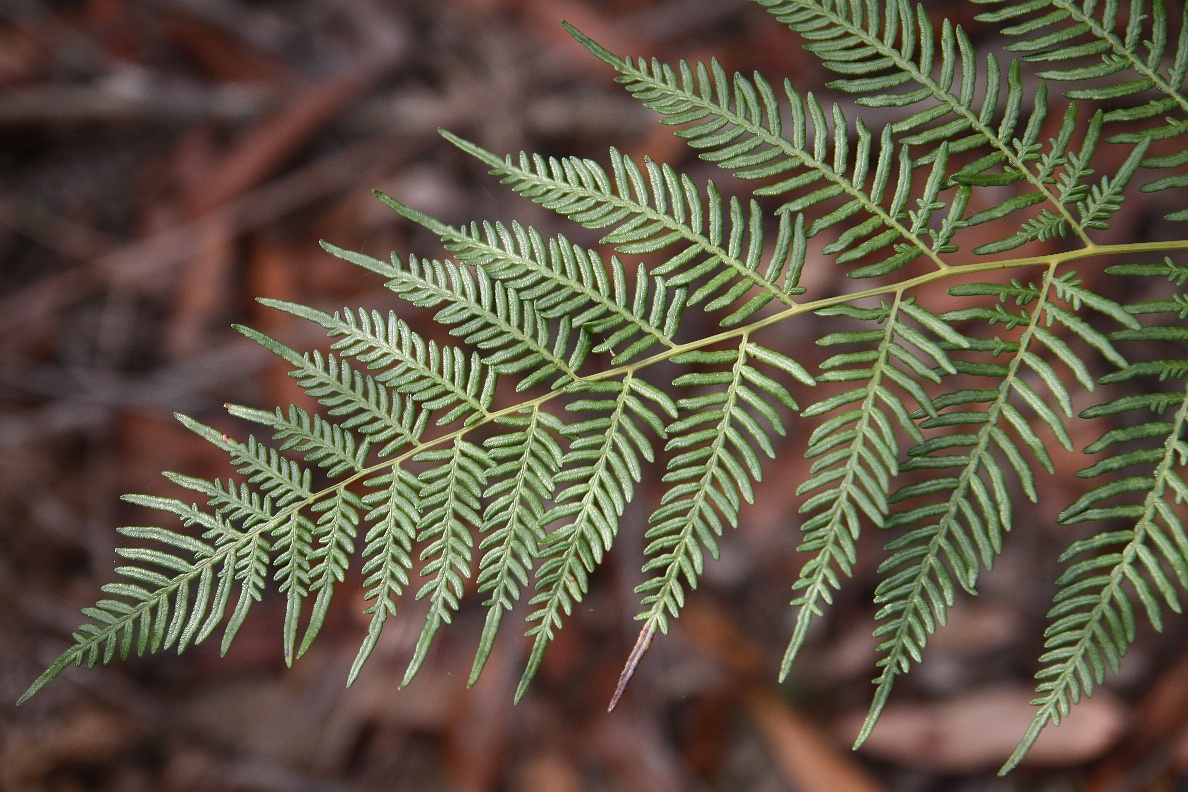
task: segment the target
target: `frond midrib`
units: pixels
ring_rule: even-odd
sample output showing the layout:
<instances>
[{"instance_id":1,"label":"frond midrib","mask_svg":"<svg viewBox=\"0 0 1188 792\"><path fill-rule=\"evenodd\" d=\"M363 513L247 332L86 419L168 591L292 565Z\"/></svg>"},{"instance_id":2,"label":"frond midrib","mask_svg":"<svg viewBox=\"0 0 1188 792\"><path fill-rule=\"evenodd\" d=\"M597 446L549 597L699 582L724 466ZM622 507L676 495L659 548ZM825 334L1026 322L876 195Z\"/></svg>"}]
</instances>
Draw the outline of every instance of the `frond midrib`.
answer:
<instances>
[{"instance_id":1,"label":"frond midrib","mask_svg":"<svg viewBox=\"0 0 1188 792\"><path fill-rule=\"evenodd\" d=\"M582 377L575 383L600 381L636 371L664 361L682 353L722 343L797 315L866 298L906 291L940 280L989 271L1038 266L1054 266L1084 258L1131 253L1166 252L1188 250L1188 239L1097 246L1052 254L953 266L946 270L938 270L896 283L797 304L759 320L665 350L638 362L611 368ZM452 441L502 417L511 415L528 407L539 406L568 392L567 388L497 410L486 411L478 420L429 440L422 440L399 454L364 468L283 508L232 544L220 548L219 559L225 556L225 548L239 548L256 541L282 521L313 504L378 472L399 466L412 457L426 450ZM51 668L59 671L82 660L82 656L108 640L112 640L142 617L149 604L134 605L135 619L129 617L117 619L68 649ZM48 683L53 676L47 671L19 700L25 701ZM171 592L192 573L182 573L167 591ZM160 603L161 597L153 597L152 604ZM193 574L198 574L202 567L196 566Z\"/></svg>"}]
</instances>

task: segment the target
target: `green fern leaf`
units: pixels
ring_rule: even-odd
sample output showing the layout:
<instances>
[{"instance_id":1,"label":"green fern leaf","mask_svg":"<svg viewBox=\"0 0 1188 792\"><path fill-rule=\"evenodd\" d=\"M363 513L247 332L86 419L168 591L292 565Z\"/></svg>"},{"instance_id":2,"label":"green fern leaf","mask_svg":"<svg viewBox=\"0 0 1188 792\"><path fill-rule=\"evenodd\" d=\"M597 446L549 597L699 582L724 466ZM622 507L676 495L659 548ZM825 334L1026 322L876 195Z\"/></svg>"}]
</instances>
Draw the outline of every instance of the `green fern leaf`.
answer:
<instances>
[{"instance_id":1,"label":"green fern leaf","mask_svg":"<svg viewBox=\"0 0 1188 792\"><path fill-rule=\"evenodd\" d=\"M432 464L430 468L419 476L422 486L417 498L418 508L417 542L426 545L420 559L428 561L420 574L428 579L417 593L417 600L427 598L431 606L402 683L406 685L414 676L427 655L428 649L440 626L450 622L452 613L458 609L466 580L471 574L473 537L468 526L479 524L480 500L492 460L482 449L457 437L450 447L422 452L413 461Z\"/></svg>"},{"instance_id":2,"label":"green fern leaf","mask_svg":"<svg viewBox=\"0 0 1188 792\"><path fill-rule=\"evenodd\" d=\"M859 743L869 735L898 677L918 661L961 591L974 593L1015 526L1012 491L1046 498L1037 470L1053 471L1056 446L1072 451L1079 421L1109 423L1085 452L1104 455L1079 473L1093 487L1064 507L1061 521L1091 524L1092 533L1069 545L1040 665L1036 718L1009 765L1120 663L1143 615L1158 629L1188 583L1188 539L1181 521L1188 447L1186 240L1161 226L1159 241L1100 242L1135 191L1157 192L1172 223L1188 218L1182 195L1188 126L1188 26L1160 0L986 0L982 21L1000 26L1018 60L980 54L967 32L908 0L758 0L836 76L829 89L851 95L846 105L758 75L731 74L720 64L618 57L572 28L569 32L703 159L740 181L725 192L648 158L638 162L612 149L603 164L575 157L501 156L443 132L515 192L602 237L593 249L513 221L449 225L378 192L400 218L437 236L448 258L394 255L387 261L324 244L326 251L383 279L396 309L324 311L295 302L261 302L327 332L329 351L300 351L254 329L238 329L289 365L293 379L319 407L228 407L231 417L266 429L241 441L180 415L181 422L228 457L232 479L165 474L186 497L130 496L128 501L181 527L127 526L116 579L105 586L66 650L21 698L26 700L69 666L195 646L221 628L224 652L270 587L285 601L282 649L287 663L307 652L327 620L335 591L359 557L367 628L347 680L354 682L404 598L423 601L424 622L401 684L425 664L437 633L471 602L486 614L469 680L476 682L512 610L527 611L528 660L515 697L521 699L561 626L587 594L649 467L666 466L646 534L638 637L615 690L612 707L656 635L666 633L757 493L766 459L786 453L785 427L810 420L800 550L807 559L792 587L796 617L781 676L810 638L810 629L859 562L859 535L872 527L888 532L875 595L880 674ZM812 336L831 351L817 377L762 333L806 321L826 327ZM805 270L833 266L860 284L838 291ZM430 311L441 332L414 330L401 316ZM801 411L798 388L820 384L828 393ZM1081 394L1101 389L1099 404L1075 414ZM1115 289L1118 276L1140 276L1140 289Z\"/></svg>"},{"instance_id":3,"label":"green fern leaf","mask_svg":"<svg viewBox=\"0 0 1188 792\"><path fill-rule=\"evenodd\" d=\"M469 682L474 685L492 649L503 616L521 597L521 586L526 586L544 534L546 510L556 488L557 475L564 461L562 448L556 437L565 431L564 423L537 407L533 407L527 413L502 417L498 423L512 430L487 440L486 449L494 464L487 475L491 481L484 495L489 502L483 517L483 531L486 535L479 548L488 550L481 560L477 587L479 592L490 593L485 605L488 611Z\"/></svg>"},{"instance_id":4,"label":"green fern leaf","mask_svg":"<svg viewBox=\"0 0 1188 792\"><path fill-rule=\"evenodd\" d=\"M758 188L755 194L788 196L780 211L785 217L841 196L846 201L813 223L806 233L811 237L862 212L870 217L849 227L824 252L840 253L839 264L870 256L900 240L911 243L894 245L892 256L851 273L851 277L866 277L890 273L924 254L943 267L936 254L949 240L930 245L925 231L930 215L944 206L936 201L944 162L934 167L920 205L926 210L908 218L905 209L911 190L912 164L899 157L899 179L889 209L883 204L897 158L888 127L874 153L872 132L859 121L854 130L858 142L851 159L849 125L837 104L832 106L831 121L823 106L810 95L803 99L788 81L783 87L792 120L785 138L780 103L773 88L757 74L751 81L739 75L729 78L717 61L692 67L682 61L677 70L656 62L622 60L570 27L570 32L586 47L621 73L620 81L648 107L665 115L664 123L686 125L678 133L706 159L741 179L781 179ZM808 188L813 190L793 199L789 194ZM873 174L868 169L872 158L878 159Z\"/></svg>"},{"instance_id":5,"label":"green fern leaf","mask_svg":"<svg viewBox=\"0 0 1188 792\"><path fill-rule=\"evenodd\" d=\"M685 587L695 588L704 567L704 555L718 556L718 540L725 524L736 527L742 502L752 503L754 496L750 481L762 480L760 454L775 457L770 431L783 436L785 428L776 406L797 410L797 404L781 384L753 366L753 361L768 362L783 357L756 345L744 334L736 349L717 352L690 352L672 358L675 363L698 367L697 371L681 375L672 383L679 388L710 389L701 395L684 398L676 404L677 419L667 426L667 451L678 452L671 459L663 480L671 485L650 517L643 572L652 576L635 589L642 596L641 642L658 632L667 635L669 619L677 617L685 599ZM801 380L812 385L813 379L795 363L786 359L779 368L796 372ZM611 707L635 669L629 660ZM750 411L764 419L762 424Z\"/></svg>"},{"instance_id":6,"label":"green fern leaf","mask_svg":"<svg viewBox=\"0 0 1188 792\"><path fill-rule=\"evenodd\" d=\"M349 673L348 685L354 682L377 643L387 619L396 615L398 599L408 584L412 565L411 551L416 538L419 493L425 485L413 474L399 467L365 482L371 490L362 497L362 503L370 509L364 518L373 524L366 534L362 571L364 575L365 600L372 603L363 612L371 617L367 634Z\"/></svg>"},{"instance_id":7,"label":"green fern leaf","mask_svg":"<svg viewBox=\"0 0 1188 792\"><path fill-rule=\"evenodd\" d=\"M570 392L605 397L577 399L566 405L569 411L595 412L596 417L565 426L564 432L570 443L555 481L561 486L554 499L555 504L542 520L547 524L566 521L549 532L542 541L542 562L537 571L537 594L530 602L538 607L530 614L528 636L535 638L529 659L516 694L517 701L524 694L562 620L584 596L588 586L588 576L613 544L620 515L634 495L634 485L641 477L640 456L649 462L654 458L651 443L638 425L640 421L662 438L665 433L663 420L640 396L671 410L671 402L659 392L629 375L620 381L576 385Z\"/></svg>"},{"instance_id":8,"label":"green fern leaf","mask_svg":"<svg viewBox=\"0 0 1188 792\"><path fill-rule=\"evenodd\" d=\"M1180 37L1168 64L1168 11L1164 0L1133 0L1124 14L1118 0L1079 3L1064 0L1054 3L1011 5L978 16L988 22L1014 21L1003 33L1021 38L1008 46L1008 51L1024 53L1025 60L1059 66L1039 73L1042 79L1071 85L1092 81L1092 87L1065 89L1067 99L1109 102L1112 108L1102 115L1104 122L1125 124L1124 130L1108 138L1112 143L1133 144L1144 168L1175 168L1183 164L1181 155L1141 158L1149 141L1178 137L1188 131L1188 94L1183 89L1188 70L1188 14L1181 8ZM1155 191L1188 186L1181 176L1170 176L1143 184L1142 191ZM1168 218L1182 220L1188 217L1183 211L1168 213ZM1001 0L976 0L997 4Z\"/></svg>"},{"instance_id":9,"label":"green fern leaf","mask_svg":"<svg viewBox=\"0 0 1188 792\"><path fill-rule=\"evenodd\" d=\"M752 288L761 291L760 301L748 300L755 308L735 314L734 324L772 300L791 306L797 283L780 282L784 272L800 273L802 259L788 266L795 240L793 217L786 216L780 219L779 244L767 267L760 271L764 250L764 214L755 200L746 207L736 200L725 201L715 186L710 182L704 198L689 178L648 160L643 169L614 149L610 154L613 177L592 161L573 158L547 160L522 154L517 161L502 159L453 135L442 133L456 146L488 164L503 182L530 199L591 229L613 228L602 239L626 255L648 254L677 247L666 262L652 270L671 286L686 287L699 280L705 281L689 295L688 304L706 303L707 311L732 305Z\"/></svg>"},{"instance_id":10,"label":"green fern leaf","mask_svg":"<svg viewBox=\"0 0 1188 792\"><path fill-rule=\"evenodd\" d=\"M1103 482L1071 504L1060 516L1061 523L1114 521L1127 529L1100 532L1071 544L1061 560L1079 559L1062 574L1045 636L1035 719L1003 770L1016 766L1047 723L1059 723L1074 703L1091 694L1109 670L1116 672L1136 633L1130 587L1155 629L1161 629L1163 606L1179 614L1181 606L1177 589L1188 587L1188 534L1173 504L1183 502L1188 490L1179 470L1188 460L1188 444L1183 440L1188 419L1188 390L1183 387L1188 361L1175 360L1129 365L1102 379L1107 385L1153 374L1181 385L1180 391L1157 392L1105 402L1083 412L1084 417L1133 413L1143 422L1110 431L1084 449L1087 454L1110 450L1110 456L1078 472L1079 477L1099 479ZM1144 345L1168 335L1184 335L1179 326L1155 325L1114 333L1114 341ZM1142 272L1123 266L1118 274L1161 275L1158 270ZM1135 314L1154 313L1152 305L1131 306ZM1151 412L1163 417L1170 408L1172 416L1149 421Z\"/></svg>"},{"instance_id":11,"label":"green fern leaf","mask_svg":"<svg viewBox=\"0 0 1188 792\"><path fill-rule=\"evenodd\" d=\"M939 384L941 373L956 373L943 347L920 332L907 319L940 336L947 344L961 349L969 343L929 312L896 294L895 303L876 309L862 309L846 306L823 310L820 314L881 323L884 329L830 334L817 342L824 346L877 344L874 350L836 354L824 362L821 381L862 381L862 385L814 404L802 413L806 418L838 412L814 430L806 456L817 459L810 469L811 477L801 484L797 494L816 493L801 506L801 512L813 515L801 526L805 535L799 551L811 554L793 588L801 593L791 603L797 610L797 621L781 667L781 677L786 676L808 634L812 622L842 583L838 574L849 576L856 559L856 543L864 521L883 528L888 511L889 488L900 472L898 430L920 443L925 440L898 391L906 391L925 414L937 414L928 394L915 383L917 377ZM904 341L931 359L935 366L928 366L904 345Z\"/></svg>"},{"instance_id":12,"label":"green fern leaf","mask_svg":"<svg viewBox=\"0 0 1188 792\"><path fill-rule=\"evenodd\" d=\"M949 431L930 438L909 451L910 460L902 470L953 471L951 475L930 474L929 480L904 486L892 496L892 501L919 503L888 518L887 527L909 529L886 545L889 556L879 570L886 576L876 589L875 600L884 606L876 616L882 623L874 634L887 637L879 647L884 654L874 702L857 742L865 741L887 700L896 677L920 660L927 637L944 624L958 587L975 594L980 568L989 568L1002 549L1003 534L1012 526L1011 502L1000 452L1032 501L1038 498L1033 473L1008 426L1047 472L1054 470L1045 445L1012 400L1023 403L1067 450L1073 449L1062 418L1027 381L1028 372L1042 381L1062 412L1071 418L1071 400L1061 377L1038 352L1055 337L1040 328L1070 315L1053 302L1059 298L1084 300L1083 292L1070 275L1056 277L1050 268L1040 286L973 284L951 288L952 295L995 295L999 300L993 308L970 308L941 315L946 322L976 319L1023 330L1018 341L967 341L969 350L1009 355L1007 364L956 360L952 366L961 374L990 378L994 387L947 393L931 401L939 414L921 421L920 428L969 427L974 431ZM1109 341L1085 323L1075 324L1077 335L1109 349ZM1093 300L1104 313L1133 322L1116 304L1095 295ZM1082 367L1072 367L1090 389L1093 384ZM1060 341L1054 356L1068 355ZM1006 306L1008 300L1018 306L1014 311Z\"/></svg>"}]
</instances>

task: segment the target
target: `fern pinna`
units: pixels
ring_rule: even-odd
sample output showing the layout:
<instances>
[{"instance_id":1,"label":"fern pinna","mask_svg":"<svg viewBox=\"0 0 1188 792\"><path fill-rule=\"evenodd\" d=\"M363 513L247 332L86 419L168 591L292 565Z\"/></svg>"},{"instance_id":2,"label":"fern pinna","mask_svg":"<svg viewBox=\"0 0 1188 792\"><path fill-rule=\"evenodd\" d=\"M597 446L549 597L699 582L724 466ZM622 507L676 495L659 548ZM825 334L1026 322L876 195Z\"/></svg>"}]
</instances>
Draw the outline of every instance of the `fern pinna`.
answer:
<instances>
[{"instance_id":1,"label":"fern pinna","mask_svg":"<svg viewBox=\"0 0 1188 792\"><path fill-rule=\"evenodd\" d=\"M1069 545L1041 658L1036 720L1006 767L1016 764L1044 726L1059 721L1127 652L1140 610L1156 628L1188 582L1188 539L1183 526L1187 362L1184 357L1188 239L1178 237L1188 179L1188 25L1161 0L987 0L978 20L1008 36L1007 55L978 54L969 33L905 0L757 0L835 74L838 103L709 64L620 58L571 28L574 38L618 73L618 81L709 162L755 189L728 194L651 160L501 156L444 133L516 193L603 236L595 249L512 222L450 226L381 194L399 216L436 234L451 259L377 259L326 245L329 253L378 274L401 302L434 310L454 342L430 340L394 313L350 308L334 313L266 299L266 304L326 329L331 351L301 352L249 328L242 331L285 360L324 413L230 407L232 415L263 427L264 439L235 440L184 417L182 422L227 453L238 478L205 480L169 473L186 498L128 496L132 503L173 515L181 528L124 527L133 545L71 645L25 695L33 695L69 665L196 645L221 629L224 651L269 587L285 597L284 654L289 663L308 649L326 618L336 586L360 563L370 625L349 678L354 680L406 591L429 605L404 682L414 677L438 631L470 596L488 611L470 681L477 680L506 617L522 603L531 646L518 698L609 550L648 466L664 463L664 492L647 528L638 641L615 697L656 634L665 633L743 507L790 423L809 436L799 545L807 560L792 585L795 618L782 673L855 565L860 532L875 528L887 537L876 596L880 667L865 739L899 676L917 662L960 591L974 593L1014 526L1014 498L1039 499L1055 446L1074 451L1072 422L1119 416L1084 453L1110 453L1080 472L1092 487L1062 511L1062 523L1090 522L1092 532ZM812 313L832 328L816 342L832 352L817 372L764 342L764 329ZM1160 192L1170 230L1163 241L1119 241L1110 221L1133 192ZM859 286L847 294L814 294L800 284L806 267L841 267ZM1119 286L1141 281L1163 293L1131 304L1106 295L1154 291ZM925 285L946 283L952 304L924 304ZM718 324L708 335L685 318L701 311ZM1077 413L1073 402L1101 386L1100 402ZM876 124L842 105L878 112ZM813 402L804 385L827 391Z\"/></svg>"}]
</instances>

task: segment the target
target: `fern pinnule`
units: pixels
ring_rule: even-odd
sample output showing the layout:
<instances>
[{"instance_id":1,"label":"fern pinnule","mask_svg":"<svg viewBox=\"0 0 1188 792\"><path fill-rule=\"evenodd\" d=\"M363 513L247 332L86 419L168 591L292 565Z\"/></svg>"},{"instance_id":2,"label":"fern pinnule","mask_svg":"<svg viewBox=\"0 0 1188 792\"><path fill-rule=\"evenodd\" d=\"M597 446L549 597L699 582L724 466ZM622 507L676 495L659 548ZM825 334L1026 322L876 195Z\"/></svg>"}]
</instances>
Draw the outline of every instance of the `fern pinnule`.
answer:
<instances>
[{"instance_id":1,"label":"fern pinnule","mask_svg":"<svg viewBox=\"0 0 1188 792\"><path fill-rule=\"evenodd\" d=\"M337 488L332 496L311 506L311 511L318 516L315 529L317 544L311 556L310 591L317 593L302 641L298 649L298 657L306 652L320 631L328 612L336 586L344 581L353 555L363 505L359 497L346 488Z\"/></svg>"},{"instance_id":2,"label":"fern pinnule","mask_svg":"<svg viewBox=\"0 0 1188 792\"><path fill-rule=\"evenodd\" d=\"M345 311L333 315L305 307L290 311L327 329L337 340L331 345L341 355L355 358L373 368L385 368L376 379L401 395L408 395L419 408L439 412L436 424L442 427L459 419L474 421L487 416L498 375L483 364L477 352L468 355L461 348L441 345L431 340L427 342L391 311L386 318L377 312Z\"/></svg>"},{"instance_id":3,"label":"fern pinnule","mask_svg":"<svg viewBox=\"0 0 1188 792\"><path fill-rule=\"evenodd\" d=\"M605 262L597 251L581 247L559 235L546 241L537 230L518 224L483 223L455 229L381 193L376 194L400 215L436 234L458 261L482 270L517 290L522 298L532 300L541 315L551 318L571 315L572 324L595 336L604 337L593 351L602 352L624 344L629 351L615 356L618 361L629 360L658 344L671 348L675 345L672 337L680 321L687 297L687 288L674 288L640 264L635 271L635 287L631 287L629 271L617 256Z\"/></svg>"},{"instance_id":4,"label":"fern pinnule","mask_svg":"<svg viewBox=\"0 0 1188 792\"><path fill-rule=\"evenodd\" d=\"M223 485L216 479L213 483L176 473L165 473L166 477L175 483L215 499L211 504L219 513L228 512L236 518L241 508L262 513L272 507L285 509L312 496L312 472L251 435L246 442L238 441L185 415L177 415L178 422L227 454L234 469L250 484L258 488L268 502L267 509L260 502L260 495L250 489L245 490L248 494L237 499L234 485L226 492L227 500L213 493L212 487L218 490Z\"/></svg>"},{"instance_id":5,"label":"fern pinnule","mask_svg":"<svg viewBox=\"0 0 1188 792\"><path fill-rule=\"evenodd\" d=\"M1044 668L1039 675L1036 719L1006 767L1014 766L1048 722L1058 723L1072 705L1103 681L1108 667L1115 672L1135 636L1135 623L1129 594L1120 590L1125 583L1133 589L1155 629L1162 629L1161 603L1179 614L1181 607L1175 587L1162 566L1169 563L1181 590L1188 581L1188 541L1181 520L1166 498L1182 503L1188 489L1173 466L1183 460L1188 447L1174 437L1183 432L1188 400L1181 398L1173 420L1164 426L1168 441L1160 453L1127 453L1107 466L1086 469L1085 474L1136 466L1152 471L1147 475L1116 480L1093 491L1062 515L1064 521L1115 519L1134 524L1126 531L1101 533L1071 545L1062 560L1092 555L1070 567L1058 582L1061 587L1049 616L1054 621L1046 633ZM1143 495L1140 505L1086 508L1093 503L1133 493Z\"/></svg>"}]
</instances>

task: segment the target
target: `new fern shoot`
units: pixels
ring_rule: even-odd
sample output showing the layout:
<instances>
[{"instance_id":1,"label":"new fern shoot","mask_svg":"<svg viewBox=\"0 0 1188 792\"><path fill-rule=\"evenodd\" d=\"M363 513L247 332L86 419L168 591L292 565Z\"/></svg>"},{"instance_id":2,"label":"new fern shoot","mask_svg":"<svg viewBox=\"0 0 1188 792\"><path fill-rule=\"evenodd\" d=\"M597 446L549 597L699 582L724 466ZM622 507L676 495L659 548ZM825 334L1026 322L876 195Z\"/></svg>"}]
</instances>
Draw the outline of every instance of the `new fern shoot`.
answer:
<instances>
[{"instance_id":1,"label":"new fern shoot","mask_svg":"<svg viewBox=\"0 0 1188 792\"><path fill-rule=\"evenodd\" d=\"M323 410L230 408L232 415L260 426L260 435L235 440L181 415L181 422L227 453L237 476L210 480L166 472L186 497L127 496L128 502L164 513L168 527L124 527L123 563L59 659L27 690L27 699L68 667L219 640L224 652L268 588L285 598L284 659L295 660L315 641L340 581L361 575L370 625L347 682L355 678L403 598L425 600L429 610L403 681L416 675L435 636L468 597L487 608L470 682L478 677L501 629L524 630L531 645L518 699L613 543L646 467L663 466L664 495L648 521L637 643L618 692L655 635L665 633L747 502L787 427L808 435L811 469L788 538L807 559L790 589L794 614L782 675L855 565L858 535L875 531L884 541L875 630L881 654L865 740L899 677L918 661L958 595L973 593L1010 536L1017 498L1040 499L1055 446L1086 453L1087 492L1062 508L1061 523L1089 523L1093 531L1067 546L1039 669L1035 720L1004 769L1015 766L1038 735L1117 668L1143 618L1158 627L1188 586L1188 538L1184 526L1188 343L1188 24L1165 0L986 0L977 18L1007 37L1006 54L979 54L966 31L906 0L757 0L836 76L826 97L800 94L791 82L727 73L720 65L621 58L571 28L574 38L618 73L617 80L705 159L754 188L737 198L652 160L636 162L613 149L601 160L492 153L446 132L445 139L483 162L506 188L603 236L595 249L512 222L450 226L381 194L397 215L438 235L450 259L375 258L325 245L332 255L376 273L401 303L433 310L453 341L428 340L393 311L348 308L335 313L268 299L263 303L326 329L329 351L299 351L248 327L240 330L280 357ZM763 331L813 313L832 328L816 342L832 354L816 370L766 345ZM1156 192L1167 216L1160 241L1121 241L1106 232L1126 197ZM839 268L858 283L848 294L815 294L799 284L805 268ZM1098 439L1076 450L1070 426L1114 416ZM952 304L916 299L934 281L946 285ZM699 311L717 323L710 335L684 330ZM494 401L500 383L519 394L513 405ZM1074 411L1075 392L1092 392L1092 407ZM517 607L527 613L527 626L507 627Z\"/></svg>"}]
</instances>

